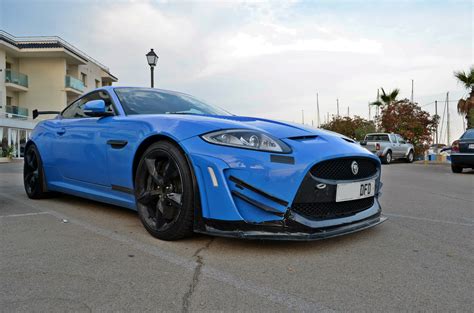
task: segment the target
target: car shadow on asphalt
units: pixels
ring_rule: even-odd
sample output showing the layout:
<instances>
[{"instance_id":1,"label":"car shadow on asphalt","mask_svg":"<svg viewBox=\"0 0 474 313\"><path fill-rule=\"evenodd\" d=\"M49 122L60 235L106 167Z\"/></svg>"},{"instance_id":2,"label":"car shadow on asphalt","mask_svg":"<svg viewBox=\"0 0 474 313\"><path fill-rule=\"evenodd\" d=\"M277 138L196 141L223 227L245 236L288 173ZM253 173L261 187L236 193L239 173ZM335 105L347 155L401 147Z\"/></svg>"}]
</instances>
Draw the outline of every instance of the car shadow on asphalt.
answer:
<instances>
[{"instance_id":1,"label":"car shadow on asphalt","mask_svg":"<svg viewBox=\"0 0 474 313\"><path fill-rule=\"evenodd\" d=\"M356 241L360 241L369 240L370 237L377 236L382 232L383 224L376 227L358 232L337 237L320 240L305 241L283 240L271 240L249 239L220 237L211 235L196 233L191 237L179 240L180 244L184 244L189 243L194 245L198 242L213 238L218 241L220 245L230 246L237 249L253 250L261 252L266 251L270 252L276 249L287 249L293 252L299 251L303 252L308 250L308 248L315 249L315 248L325 250L335 248L339 249L347 245L351 245ZM122 226L130 226L131 219L136 223L137 231L146 234L146 230L142 226L136 211L122 207L64 194L58 194L53 201L63 202L77 210L105 215L111 219L116 219L116 223L122 223ZM156 239L158 243L161 240Z\"/></svg>"}]
</instances>

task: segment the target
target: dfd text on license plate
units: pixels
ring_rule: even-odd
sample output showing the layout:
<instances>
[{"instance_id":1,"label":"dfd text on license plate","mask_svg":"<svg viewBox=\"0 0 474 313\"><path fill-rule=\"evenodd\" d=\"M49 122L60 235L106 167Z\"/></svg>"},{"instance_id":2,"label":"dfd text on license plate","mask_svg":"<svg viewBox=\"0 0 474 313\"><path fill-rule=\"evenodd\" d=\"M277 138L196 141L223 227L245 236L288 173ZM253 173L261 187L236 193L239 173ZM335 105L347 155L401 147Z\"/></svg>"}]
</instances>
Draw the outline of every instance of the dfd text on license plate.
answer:
<instances>
[{"instance_id":1,"label":"dfd text on license plate","mask_svg":"<svg viewBox=\"0 0 474 313\"><path fill-rule=\"evenodd\" d=\"M374 196L375 192L375 180L364 181L351 183L343 183L337 185L336 198L336 202L340 202L360 199L369 197Z\"/></svg>"}]
</instances>

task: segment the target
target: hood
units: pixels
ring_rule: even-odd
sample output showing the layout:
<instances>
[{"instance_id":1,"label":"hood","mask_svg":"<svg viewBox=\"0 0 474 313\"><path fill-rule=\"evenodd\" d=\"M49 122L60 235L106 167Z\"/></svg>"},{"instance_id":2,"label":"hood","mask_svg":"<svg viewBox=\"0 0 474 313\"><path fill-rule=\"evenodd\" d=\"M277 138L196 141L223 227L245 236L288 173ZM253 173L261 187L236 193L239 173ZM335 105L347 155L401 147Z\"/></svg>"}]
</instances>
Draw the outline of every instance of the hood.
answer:
<instances>
[{"instance_id":1,"label":"hood","mask_svg":"<svg viewBox=\"0 0 474 313\"><path fill-rule=\"evenodd\" d=\"M128 119L140 121L149 123L157 132L172 133L177 139L182 140L214 131L226 129L245 129L258 130L269 134L277 138L282 139L294 137L313 136L315 135L325 137L344 137L343 135L294 123L277 121L260 118L236 116L220 116L198 115L143 115L127 116Z\"/></svg>"}]
</instances>

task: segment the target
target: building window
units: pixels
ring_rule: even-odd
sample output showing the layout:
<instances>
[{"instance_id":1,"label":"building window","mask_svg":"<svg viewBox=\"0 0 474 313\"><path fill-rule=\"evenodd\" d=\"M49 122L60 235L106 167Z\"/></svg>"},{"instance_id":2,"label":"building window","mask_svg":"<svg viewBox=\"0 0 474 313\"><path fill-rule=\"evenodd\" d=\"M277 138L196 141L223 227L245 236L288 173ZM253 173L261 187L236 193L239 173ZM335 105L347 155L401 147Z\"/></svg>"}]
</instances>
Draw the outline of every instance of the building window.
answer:
<instances>
[{"instance_id":1,"label":"building window","mask_svg":"<svg viewBox=\"0 0 474 313\"><path fill-rule=\"evenodd\" d=\"M11 106L12 104L12 97L7 96L6 99L6 106Z\"/></svg>"},{"instance_id":2,"label":"building window","mask_svg":"<svg viewBox=\"0 0 474 313\"><path fill-rule=\"evenodd\" d=\"M84 86L87 87L87 76L86 74L81 72L81 81L82 81Z\"/></svg>"},{"instance_id":3,"label":"building window","mask_svg":"<svg viewBox=\"0 0 474 313\"><path fill-rule=\"evenodd\" d=\"M96 79L95 82L95 87L97 88L102 87L100 85L100 81Z\"/></svg>"}]
</instances>

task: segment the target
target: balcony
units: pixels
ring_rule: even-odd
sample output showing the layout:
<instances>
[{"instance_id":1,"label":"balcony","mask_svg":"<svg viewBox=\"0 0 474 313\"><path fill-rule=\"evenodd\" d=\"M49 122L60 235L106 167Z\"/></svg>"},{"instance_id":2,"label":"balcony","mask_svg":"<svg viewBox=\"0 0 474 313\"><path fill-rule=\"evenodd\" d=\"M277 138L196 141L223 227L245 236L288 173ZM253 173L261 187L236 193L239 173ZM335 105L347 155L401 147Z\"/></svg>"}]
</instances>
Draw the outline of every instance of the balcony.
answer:
<instances>
[{"instance_id":1,"label":"balcony","mask_svg":"<svg viewBox=\"0 0 474 313\"><path fill-rule=\"evenodd\" d=\"M7 106L5 107L6 117L8 118L24 120L28 119L29 115L29 110L26 108L15 106Z\"/></svg>"},{"instance_id":2,"label":"balcony","mask_svg":"<svg viewBox=\"0 0 474 313\"><path fill-rule=\"evenodd\" d=\"M6 88L11 90L14 91L28 91L28 76L24 74L14 71L10 69L6 69L5 74L5 84Z\"/></svg>"},{"instance_id":3,"label":"balcony","mask_svg":"<svg viewBox=\"0 0 474 313\"><path fill-rule=\"evenodd\" d=\"M27 108L15 106L8 105L4 107L6 111L0 110L0 130L4 127L14 129L25 129L32 130L35 126L39 120L34 120L28 116L29 112ZM5 137L5 131L4 134Z\"/></svg>"},{"instance_id":4,"label":"balcony","mask_svg":"<svg viewBox=\"0 0 474 313\"><path fill-rule=\"evenodd\" d=\"M81 95L84 91L84 85L82 81L73 77L69 76L66 76L65 79L65 85L66 91L68 94L77 95Z\"/></svg>"}]
</instances>

